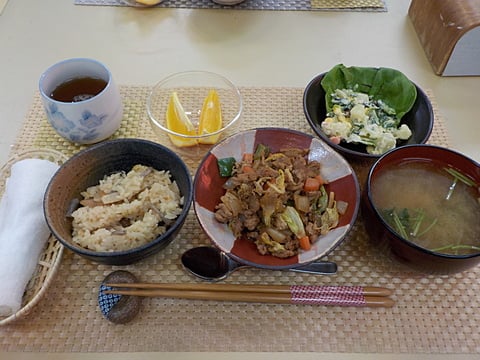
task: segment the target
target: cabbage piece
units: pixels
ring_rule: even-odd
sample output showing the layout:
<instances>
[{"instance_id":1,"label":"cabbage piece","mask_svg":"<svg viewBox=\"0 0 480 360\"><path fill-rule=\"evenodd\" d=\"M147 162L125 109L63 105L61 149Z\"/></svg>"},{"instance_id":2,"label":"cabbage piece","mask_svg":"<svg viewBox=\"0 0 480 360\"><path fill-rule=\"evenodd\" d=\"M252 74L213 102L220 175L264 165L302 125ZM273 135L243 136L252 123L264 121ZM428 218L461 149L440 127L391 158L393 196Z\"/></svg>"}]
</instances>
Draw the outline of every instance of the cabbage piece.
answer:
<instances>
[{"instance_id":1,"label":"cabbage piece","mask_svg":"<svg viewBox=\"0 0 480 360\"><path fill-rule=\"evenodd\" d=\"M266 245L269 251L272 253L284 251L286 250L284 245L279 243L279 242L272 240L269 235L265 232L263 232L260 236L260 242Z\"/></svg>"},{"instance_id":2,"label":"cabbage piece","mask_svg":"<svg viewBox=\"0 0 480 360\"><path fill-rule=\"evenodd\" d=\"M319 190L320 191L320 195L316 202L313 205L313 211L314 211L318 214L320 214L324 212L328 205L328 201L329 197L324 186L322 185Z\"/></svg>"},{"instance_id":3,"label":"cabbage piece","mask_svg":"<svg viewBox=\"0 0 480 360\"><path fill-rule=\"evenodd\" d=\"M285 192L285 176L283 171L282 170L278 170L279 175L277 177L274 182L269 182L268 184L270 188L279 194L284 194Z\"/></svg>"},{"instance_id":4,"label":"cabbage piece","mask_svg":"<svg viewBox=\"0 0 480 360\"><path fill-rule=\"evenodd\" d=\"M271 190L265 192L263 196L259 200L260 206L262 210L262 219L263 223L267 226L271 226L271 218L274 213L279 209L281 209L282 205L283 205L281 200L276 192Z\"/></svg>"},{"instance_id":5,"label":"cabbage piece","mask_svg":"<svg viewBox=\"0 0 480 360\"><path fill-rule=\"evenodd\" d=\"M226 192L221 198L222 203L225 205L228 210L232 213L234 217L236 217L241 213L242 209L242 202L236 195L231 192Z\"/></svg>"},{"instance_id":6,"label":"cabbage piece","mask_svg":"<svg viewBox=\"0 0 480 360\"><path fill-rule=\"evenodd\" d=\"M339 219L339 215L337 210L336 207L330 207L332 208L327 208L321 217L322 223L321 230L321 234L323 235L329 232L330 229L335 228L338 224Z\"/></svg>"},{"instance_id":7,"label":"cabbage piece","mask_svg":"<svg viewBox=\"0 0 480 360\"><path fill-rule=\"evenodd\" d=\"M285 210L281 215L282 219L286 222L290 230L294 233L297 238L301 238L305 236L306 234L303 222L299 214L295 208L291 206L287 206Z\"/></svg>"}]
</instances>

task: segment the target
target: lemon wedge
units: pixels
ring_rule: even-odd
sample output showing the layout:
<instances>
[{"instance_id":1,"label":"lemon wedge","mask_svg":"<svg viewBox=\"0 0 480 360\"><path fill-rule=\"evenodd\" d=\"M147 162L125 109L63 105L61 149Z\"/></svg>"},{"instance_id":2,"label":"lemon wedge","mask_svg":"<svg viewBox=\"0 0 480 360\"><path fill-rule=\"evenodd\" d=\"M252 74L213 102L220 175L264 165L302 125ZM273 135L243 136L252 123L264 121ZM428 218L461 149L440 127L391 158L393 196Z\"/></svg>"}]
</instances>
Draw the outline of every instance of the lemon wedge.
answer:
<instances>
[{"instance_id":1,"label":"lemon wedge","mask_svg":"<svg viewBox=\"0 0 480 360\"><path fill-rule=\"evenodd\" d=\"M199 122L198 134L201 135L212 133L218 131L222 126L222 117L221 106L218 94L216 90L212 89L209 92L206 98L205 98L200 117ZM201 138L197 142L204 144L214 144L219 140L220 134L210 136Z\"/></svg>"},{"instance_id":2,"label":"lemon wedge","mask_svg":"<svg viewBox=\"0 0 480 360\"><path fill-rule=\"evenodd\" d=\"M177 133L185 135L196 135L196 130L192 123L185 112L182 105L176 92L173 92L170 97L166 113L166 124L167 128ZM184 147L193 146L197 144L197 139L191 139L173 135L172 134L168 134L173 144L179 147Z\"/></svg>"}]
</instances>

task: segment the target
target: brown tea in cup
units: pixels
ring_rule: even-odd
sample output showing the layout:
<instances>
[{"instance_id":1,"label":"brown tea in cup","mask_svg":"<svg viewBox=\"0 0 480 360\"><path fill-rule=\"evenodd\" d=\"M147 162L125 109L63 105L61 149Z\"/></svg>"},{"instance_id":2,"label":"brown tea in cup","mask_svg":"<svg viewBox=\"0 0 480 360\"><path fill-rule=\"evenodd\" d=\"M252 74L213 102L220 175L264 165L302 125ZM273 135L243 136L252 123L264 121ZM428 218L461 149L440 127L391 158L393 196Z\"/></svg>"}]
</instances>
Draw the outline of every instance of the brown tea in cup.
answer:
<instances>
[{"instance_id":1,"label":"brown tea in cup","mask_svg":"<svg viewBox=\"0 0 480 360\"><path fill-rule=\"evenodd\" d=\"M88 77L79 77L68 80L64 82L59 85L51 92L50 97L55 100L63 102L77 102L86 100L95 96L99 94L107 85L107 81L100 78Z\"/></svg>"}]
</instances>

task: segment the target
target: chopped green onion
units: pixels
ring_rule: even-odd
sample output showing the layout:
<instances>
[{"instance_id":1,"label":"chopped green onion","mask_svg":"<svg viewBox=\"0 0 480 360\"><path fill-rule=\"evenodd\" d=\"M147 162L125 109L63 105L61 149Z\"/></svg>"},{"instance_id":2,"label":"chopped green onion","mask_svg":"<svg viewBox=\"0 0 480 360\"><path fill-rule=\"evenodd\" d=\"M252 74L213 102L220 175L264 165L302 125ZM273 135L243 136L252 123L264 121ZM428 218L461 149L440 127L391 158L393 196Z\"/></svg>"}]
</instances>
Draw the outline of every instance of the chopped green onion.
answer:
<instances>
[{"instance_id":1,"label":"chopped green onion","mask_svg":"<svg viewBox=\"0 0 480 360\"><path fill-rule=\"evenodd\" d=\"M461 250L471 250L480 251L480 247L472 245L464 245L460 244L456 245L454 244L450 244L445 246L433 249L431 249L431 251L438 252L443 252L446 250L456 250L454 251Z\"/></svg>"},{"instance_id":2,"label":"chopped green onion","mask_svg":"<svg viewBox=\"0 0 480 360\"><path fill-rule=\"evenodd\" d=\"M417 236L418 232L423 221L425 217L425 213L422 208L417 211L417 215L415 218L415 222L413 227L412 234L413 236Z\"/></svg>"},{"instance_id":3,"label":"chopped green onion","mask_svg":"<svg viewBox=\"0 0 480 360\"><path fill-rule=\"evenodd\" d=\"M452 176L454 177L454 181L450 187L445 200L449 200L451 197L458 181L462 182L468 186L473 186L477 184L470 178L458 171L450 167L444 167L444 170Z\"/></svg>"},{"instance_id":4,"label":"chopped green onion","mask_svg":"<svg viewBox=\"0 0 480 360\"><path fill-rule=\"evenodd\" d=\"M469 186L473 186L477 183L470 178L456 170L450 167L445 167L444 170L454 177L454 178L459 180Z\"/></svg>"},{"instance_id":5,"label":"chopped green onion","mask_svg":"<svg viewBox=\"0 0 480 360\"><path fill-rule=\"evenodd\" d=\"M396 230L403 238L408 239L408 235L402 222L400 219L400 218L395 210L392 211L392 215L394 222L394 223Z\"/></svg>"},{"instance_id":6,"label":"chopped green onion","mask_svg":"<svg viewBox=\"0 0 480 360\"><path fill-rule=\"evenodd\" d=\"M423 235L429 231L437 222L438 219L436 217L429 226L422 232L416 235L419 237Z\"/></svg>"}]
</instances>

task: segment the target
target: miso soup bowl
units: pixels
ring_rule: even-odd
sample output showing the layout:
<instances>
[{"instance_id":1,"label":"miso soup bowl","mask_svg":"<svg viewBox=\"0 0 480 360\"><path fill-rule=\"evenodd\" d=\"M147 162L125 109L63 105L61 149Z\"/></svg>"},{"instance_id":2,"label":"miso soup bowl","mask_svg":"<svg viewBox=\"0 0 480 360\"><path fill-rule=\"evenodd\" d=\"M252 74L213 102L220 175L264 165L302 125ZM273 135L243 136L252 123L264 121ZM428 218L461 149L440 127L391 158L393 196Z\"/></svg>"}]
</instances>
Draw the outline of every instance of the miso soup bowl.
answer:
<instances>
[{"instance_id":1,"label":"miso soup bowl","mask_svg":"<svg viewBox=\"0 0 480 360\"><path fill-rule=\"evenodd\" d=\"M459 153L449 149L432 145L408 145L392 150L381 157L374 163L369 172L362 195L361 207L367 233L374 245L384 251L390 256L413 269L428 274L448 274L460 272L475 266L480 262L480 252L467 255L451 255L432 251L421 247L402 237L389 226L382 218L373 201L372 195L374 190L376 178L390 165L408 161L413 162L428 161L440 167L450 166L472 179L480 185L480 164L469 158ZM480 198L480 189L476 187L477 194ZM416 181L413 177L409 182Z\"/></svg>"}]
</instances>

